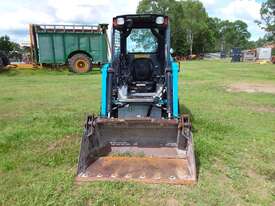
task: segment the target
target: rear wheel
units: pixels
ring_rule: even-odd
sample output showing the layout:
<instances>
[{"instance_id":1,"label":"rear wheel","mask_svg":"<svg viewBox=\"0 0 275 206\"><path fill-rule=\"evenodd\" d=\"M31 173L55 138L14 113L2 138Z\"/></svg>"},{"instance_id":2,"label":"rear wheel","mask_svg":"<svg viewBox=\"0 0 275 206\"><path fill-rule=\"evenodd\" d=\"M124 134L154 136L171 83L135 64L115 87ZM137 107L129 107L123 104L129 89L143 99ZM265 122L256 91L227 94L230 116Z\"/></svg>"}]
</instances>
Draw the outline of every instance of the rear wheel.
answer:
<instances>
[{"instance_id":1,"label":"rear wheel","mask_svg":"<svg viewBox=\"0 0 275 206\"><path fill-rule=\"evenodd\" d=\"M84 73L88 72L92 70L92 62L90 58L85 54L75 54L70 58L68 62L69 62L69 67L71 72L78 73Z\"/></svg>"}]
</instances>

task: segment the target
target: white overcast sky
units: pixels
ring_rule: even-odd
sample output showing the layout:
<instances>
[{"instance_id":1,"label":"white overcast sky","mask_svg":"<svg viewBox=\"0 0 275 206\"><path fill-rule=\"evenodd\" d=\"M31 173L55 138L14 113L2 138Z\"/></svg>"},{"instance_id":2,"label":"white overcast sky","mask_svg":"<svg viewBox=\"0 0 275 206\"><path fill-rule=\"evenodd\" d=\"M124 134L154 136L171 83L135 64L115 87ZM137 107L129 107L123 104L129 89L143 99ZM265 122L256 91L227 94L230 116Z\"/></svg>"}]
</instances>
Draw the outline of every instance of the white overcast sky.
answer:
<instances>
[{"instance_id":1,"label":"white overcast sky","mask_svg":"<svg viewBox=\"0 0 275 206\"><path fill-rule=\"evenodd\" d=\"M139 0L117 0L113 1L109 0L0 0L0 12L1 16L0 27L0 36L7 34L14 40L18 42L24 42L29 40L28 33L28 24L32 23L41 24L87 24L110 23L113 16L124 14L130 14L135 13ZM260 18L259 9L260 11L261 3L265 0L201 0L210 16L217 17L222 19L235 20L239 19L244 21L248 24L248 28L252 35L253 40L263 36L264 32L258 28L254 21Z\"/></svg>"}]
</instances>

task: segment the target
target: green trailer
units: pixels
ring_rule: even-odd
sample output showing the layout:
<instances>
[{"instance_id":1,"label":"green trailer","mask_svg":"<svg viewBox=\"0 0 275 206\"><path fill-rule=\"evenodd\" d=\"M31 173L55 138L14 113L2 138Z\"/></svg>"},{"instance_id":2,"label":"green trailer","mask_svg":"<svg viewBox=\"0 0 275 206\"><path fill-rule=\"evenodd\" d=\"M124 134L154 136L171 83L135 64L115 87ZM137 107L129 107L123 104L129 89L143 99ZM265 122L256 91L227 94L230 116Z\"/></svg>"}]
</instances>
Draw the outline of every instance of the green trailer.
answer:
<instances>
[{"instance_id":1,"label":"green trailer","mask_svg":"<svg viewBox=\"0 0 275 206\"><path fill-rule=\"evenodd\" d=\"M103 64L108 62L108 41L107 32L108 26L107 24L91 25L38 25L30 24L30 35L32 58L33 64L46 65L68 65L71 72L82 73L91 71L94 66Z\"/></svg>"}]
</instances>

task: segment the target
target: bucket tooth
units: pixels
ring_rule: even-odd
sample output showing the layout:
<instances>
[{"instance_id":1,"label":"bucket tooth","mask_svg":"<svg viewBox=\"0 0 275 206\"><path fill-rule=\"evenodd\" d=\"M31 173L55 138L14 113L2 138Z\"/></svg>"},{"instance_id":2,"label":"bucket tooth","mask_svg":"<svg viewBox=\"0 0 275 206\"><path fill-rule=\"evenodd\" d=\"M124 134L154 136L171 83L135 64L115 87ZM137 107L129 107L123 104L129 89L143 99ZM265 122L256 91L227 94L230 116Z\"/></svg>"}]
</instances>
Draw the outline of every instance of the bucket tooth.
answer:
<instances>
[{"instance_id":1,"label":"bucket tooth","mask_svg":"<svg viewBox=\"0 0 275 206\"><path fill-rule=\"evenodd\" d=\"M86 121L84 134L82 139L76 180L80 182L103 180L108 180L133 181L151 183L186 184L192 184L196 183L196 176L195 159L193 149L193 143L190 122L187 116L183 116L178 120L153 119L149 118L123 119L108 119L89 116Z\"/></svg>"}]
</instances>

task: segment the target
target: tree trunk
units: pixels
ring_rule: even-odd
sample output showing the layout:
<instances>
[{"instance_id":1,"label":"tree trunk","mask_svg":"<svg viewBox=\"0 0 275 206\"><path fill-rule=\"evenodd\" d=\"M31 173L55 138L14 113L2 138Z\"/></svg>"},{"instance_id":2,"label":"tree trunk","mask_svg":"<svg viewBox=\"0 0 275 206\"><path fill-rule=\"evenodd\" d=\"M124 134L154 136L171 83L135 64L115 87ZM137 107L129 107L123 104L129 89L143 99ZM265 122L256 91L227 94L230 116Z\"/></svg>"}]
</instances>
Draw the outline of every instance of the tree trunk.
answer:
<instances>
[{"instance_id":1,"label":"tree trunk","mask_svg":"<svg viewBox=\"0 0 275 206\"><path fill-rule=\"evenodd\" d=\"M193 34L191 31L190 36L190 56L192 59L193 51Z\"/></svg>"}]
</instances>

